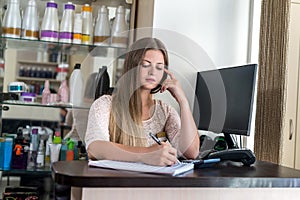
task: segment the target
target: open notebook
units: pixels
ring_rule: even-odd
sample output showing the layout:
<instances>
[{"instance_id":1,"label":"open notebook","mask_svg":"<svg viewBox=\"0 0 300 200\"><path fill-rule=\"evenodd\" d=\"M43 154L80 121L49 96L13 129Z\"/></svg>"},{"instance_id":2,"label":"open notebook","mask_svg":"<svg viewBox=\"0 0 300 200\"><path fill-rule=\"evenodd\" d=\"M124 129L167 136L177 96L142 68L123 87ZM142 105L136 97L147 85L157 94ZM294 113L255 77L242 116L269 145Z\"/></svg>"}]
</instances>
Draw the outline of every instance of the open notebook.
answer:
<instances>
[{"instance_id":1,"label":"open notebook","mask_svg":"<svg viewBox=\"0 0 300 200\"><path fill-rule=\"evenodd\" d=\"M89 167L90 166L113 169L122 170L132 171L148 173L165 174L175 176L179 174L181 174L190 170L194 169L194 164L190 163L178 163L174 165L165 167L149 165L142 163L127 162L119 161L105 160L91 161L91 159L88 163Z\"/></svg>"}]
</instances>

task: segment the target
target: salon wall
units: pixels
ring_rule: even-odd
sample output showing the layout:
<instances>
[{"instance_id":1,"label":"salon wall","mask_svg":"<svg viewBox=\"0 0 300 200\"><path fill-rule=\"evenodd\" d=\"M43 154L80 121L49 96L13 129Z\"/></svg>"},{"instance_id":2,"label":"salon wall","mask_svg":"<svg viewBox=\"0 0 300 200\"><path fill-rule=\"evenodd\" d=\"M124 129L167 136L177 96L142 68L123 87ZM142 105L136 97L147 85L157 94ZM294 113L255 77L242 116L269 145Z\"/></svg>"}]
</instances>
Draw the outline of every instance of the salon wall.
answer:
<instances>
[{"instance_id":1,"label":"salon wall","mask_svg":"<svg viewBox=\"0 0 300 200\"><path fill-rule=\"evenodd\" d=\"M183 2L182 0L154 0L153 27L154 27L153 36L161 39L166 45L169 50L170 60L170 69L181 82L186 94L189 98L189 104L193 107L196 72L209 69L240 65L248 63L257 63L258 59L258 46L260 1L248 0L209 0L191 0ZM177 104L167 94L157 96L172 104L178 109ZM250 138L248 138L248 147L252 148L254 135L252 133Z\"/></svg>"}]
</instances>

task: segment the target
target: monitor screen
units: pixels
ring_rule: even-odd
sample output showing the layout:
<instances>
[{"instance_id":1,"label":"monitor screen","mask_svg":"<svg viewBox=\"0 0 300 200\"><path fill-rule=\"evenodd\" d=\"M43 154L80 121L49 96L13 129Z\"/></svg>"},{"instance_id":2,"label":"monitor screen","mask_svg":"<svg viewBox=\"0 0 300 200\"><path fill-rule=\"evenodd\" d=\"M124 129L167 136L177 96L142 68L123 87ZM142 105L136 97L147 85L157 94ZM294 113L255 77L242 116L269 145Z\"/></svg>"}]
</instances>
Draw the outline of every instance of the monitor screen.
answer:
<instances>
[{"instance_id":1,"label":"monitor screen","mask_svg":"<svg viewBox=\"0 0 300 200\"><path fill-rule=\"evenodd\" d=\"M217 133L232 134L245 135L249 137L251 125L251 119L254 96L256 78L257 68L257 64L249 64L247 65L239 66L206 71L198 72L197 75L193 113L194 118L199 130L205 130Z\"/></svg>"}]
</instances>

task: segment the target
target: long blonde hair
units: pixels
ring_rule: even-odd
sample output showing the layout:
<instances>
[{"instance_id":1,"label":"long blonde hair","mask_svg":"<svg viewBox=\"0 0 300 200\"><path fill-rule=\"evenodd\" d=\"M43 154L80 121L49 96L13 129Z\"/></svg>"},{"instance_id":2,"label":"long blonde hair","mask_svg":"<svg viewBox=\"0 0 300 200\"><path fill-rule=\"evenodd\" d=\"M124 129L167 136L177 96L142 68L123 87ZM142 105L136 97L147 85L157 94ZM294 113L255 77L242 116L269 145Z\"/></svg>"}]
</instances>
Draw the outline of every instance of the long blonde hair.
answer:
<instances>
[{"instance_id":1,"label":"long blonde hair","mask_svg":"<svg viewBox=\"0 0 300 200\"><path fill-rule=\"evenodd\" d=\"M109 123L110 141L126 145L133 146L146 146L147 142L146 138L143 132L142 119L142 105L140 93L139 74L139 67L141 62L144 57L147 50L159 50L163 53L164 57L164 61L166 66L168 65L168 56L167 51L163 43L159 40L155 38L143 38L134 42L127 53L126 53L122 77L119 80L112 96L111 112L110 114ZM156 88L152 89L151 93L157 93L160 89L161 85L158 85Z\"/></svg>"}]
</instances>

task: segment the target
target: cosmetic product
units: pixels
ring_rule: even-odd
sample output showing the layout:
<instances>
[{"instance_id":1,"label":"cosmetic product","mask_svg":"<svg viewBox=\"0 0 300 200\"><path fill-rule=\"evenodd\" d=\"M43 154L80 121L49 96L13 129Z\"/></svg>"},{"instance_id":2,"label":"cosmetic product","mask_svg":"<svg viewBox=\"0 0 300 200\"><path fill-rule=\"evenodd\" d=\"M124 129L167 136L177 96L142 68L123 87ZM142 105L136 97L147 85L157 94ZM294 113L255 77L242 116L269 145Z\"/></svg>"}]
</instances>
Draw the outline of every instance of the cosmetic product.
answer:
<instances>
[{"instance_id":1,"label":"cosmetic product","mask_svg":"<svg viewBox=\"0 0 300 200\"><path fill-rule=\"evenodd\" d=\"M57 3L54 2L54 1L51 1L47 2L44 16L42 22L40 34L41 34L40 39L45 41L56 42L58 41L59 31L59 24L57 7Z\"/></svg>"},{"instance_id":2,"label":"cosmetic product","mask_svg":"<svg viewBox=\"0 0 300 200\"><path fill-rule=\"evenodd\" d=\"M82 44L92 45L93 35L93 24L92 7L88 4L84 4L82 8Z\"/></svg>"},{"instance_id":3,"label":"cosmetic product","mask_svg":"<svg viewBox=\"0 0 300 200\"><path fill-rule=\"evenodd\" d=\"M27 7L26 7L22 23L22 32L21 37L25 39L36 40L38 40L39 34L39 19L37 7L36 2L36 0L29 0L28 3Z\"/></svg>"},{"instance_id":4,"label":"cosmetic product","mask_svg":"<svg viewBox=\"0 0 300 200\"><path fill-rule=\"evenodd\" d=\"M117 10L116 11L116 16L113 23L111 37L112 37L111 46L115 47L126 48L128 44L128 40L129 28L127 22L126 24L125 15L125 10L123 6L118 6Z\"/></svg>"},{"instance_id":5,"label":"cosmetic product","mask_svg":"<svg viewBox=\"0 0 300 200\"><path fill-rule=\"evenodd\" d=\"M20 38L21 34L21 23L22 25L20 10L20 1L18 0L9 0L8 3L8 7L4 15L2 29L2 36L5 37Z\"/></svg>"},{"instance_id":6,"label":"cosmetic product","mask_svg":"<svg viewBox=\"0 0 300 200\"><path fill-rule=\"evenodd\" d=\"M103 5L103 6L100 7L98 11L98 15L95 26L94 33L94 45L101 46L109 46L110 42L110 24L108 15L108 11L107 7Z\"/></svg>"},{"instance_id":7,"label":"cosmetic product","mask_svg":"<svg viewBox=\"0 0 300 200\"><path fill-rule=\"evenodd\" d=\"M74 15L75 5L71 3L73 2L69 2L64 5L64 10L62 18L60 25L59 42L66 43L71 43L73 38L73 32L72 34L73 29L74 19Z\"/></svg>"}]
</instances>

